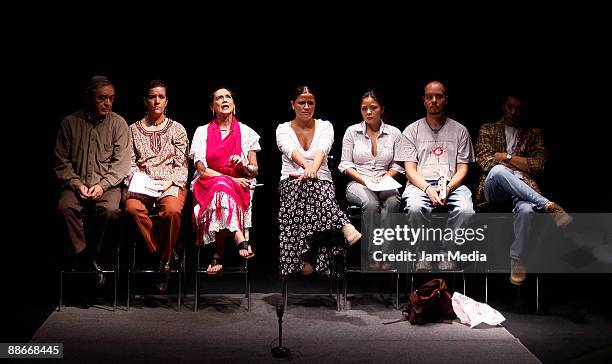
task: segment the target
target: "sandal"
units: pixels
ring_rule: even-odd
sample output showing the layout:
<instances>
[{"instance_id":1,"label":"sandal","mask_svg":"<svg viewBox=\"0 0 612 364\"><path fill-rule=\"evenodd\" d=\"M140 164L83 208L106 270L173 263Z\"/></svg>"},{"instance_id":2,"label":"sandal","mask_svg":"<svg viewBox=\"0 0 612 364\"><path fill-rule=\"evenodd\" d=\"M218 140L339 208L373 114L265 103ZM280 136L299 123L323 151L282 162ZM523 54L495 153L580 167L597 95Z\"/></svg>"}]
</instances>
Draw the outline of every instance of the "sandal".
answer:
<instances>
[{"instance_id":1,"label":"sandal","mask_svg":"<svg viewBox=\"0 0 612 364\"><path fill-rule=\"evenodd\" d=\"M213 256L213 257L206 271L207 273L212 275L217 274L221 272L223 268L223 265L222 258ZM211 270L214 268L218 266L220 266L221 267L217 270Z\"/></svg>"},{"instance_id":2,"label":"sandal","mask_svg":"<svg viewBox=\"0 0 612 364\"><path fill-rule=\"evenodd\" d=\"M239 251L239 255L243 258L245 259L249 259L255 256L254 251L253 253L252 248L251 246L247 240L245 240L237 244L237 247ZM245 256L241 255L240 254L240 250L246 250L248 254L249 247L251 247L251 253Z\"/></svg>"}]
</instances>

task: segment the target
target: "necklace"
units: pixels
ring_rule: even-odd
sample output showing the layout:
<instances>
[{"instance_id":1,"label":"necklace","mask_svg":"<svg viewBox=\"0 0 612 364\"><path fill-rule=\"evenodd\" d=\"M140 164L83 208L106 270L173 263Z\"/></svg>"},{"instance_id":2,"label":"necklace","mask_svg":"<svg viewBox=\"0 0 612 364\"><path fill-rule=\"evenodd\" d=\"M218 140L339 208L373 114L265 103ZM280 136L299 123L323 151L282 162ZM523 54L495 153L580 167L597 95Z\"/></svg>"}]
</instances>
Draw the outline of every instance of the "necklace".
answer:
<instances>
[{"instance_id":1,"label":"necklace","mask_svg":"<svg viewBox=\"0 0 612 364\"><path fill-rule=\"evenodd\" d=\"M445 125L447 120L445 119L444 123L438 128L436 129L432 128L430 124L426 121L428 120L426 118L425 121L426 124L434 134L438 134L438 133Z\"/></svg>"},{"instance_id":2,"label":"necklace","mask_svg":"<svg viewBox=\"0 0 612 364\"><path fill-rule=\"evenodd\" d=\"M167 117L165 117L158 123L152 123L148 116L145 119L147 125L150 126L155 126L155 127L160 125L166 121L167 119Z\"/></svg>"}]
</instances>

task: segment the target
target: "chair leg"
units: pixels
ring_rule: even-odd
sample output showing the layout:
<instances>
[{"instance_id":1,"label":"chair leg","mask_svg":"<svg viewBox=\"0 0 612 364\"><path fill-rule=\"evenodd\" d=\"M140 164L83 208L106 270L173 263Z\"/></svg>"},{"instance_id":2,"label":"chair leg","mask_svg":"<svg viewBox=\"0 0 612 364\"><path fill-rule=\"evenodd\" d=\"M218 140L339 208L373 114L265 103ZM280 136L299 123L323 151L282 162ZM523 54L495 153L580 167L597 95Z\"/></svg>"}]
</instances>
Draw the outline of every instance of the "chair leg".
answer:
<instances>
[{"instance_id":1,"label":"chair leg","mask_svg":"<svg viewBox=\"0 0 612 364\"><path fill-rule=\"evenodd\" d=\"M182 312L181 311L182 300L181 302L182 294L182 274L180 270L177 272L178 280L178 287L177 298L178 308L178 312Z\"/></svg>"},{"instance_id":2,"label":"chair leg","mask_svg":"<svg viewBox=\"0 0 612 364\"><path fill-rule=\"evenodd\" d=\"M289 310L288 309L288 281L287 283L288 277L285 275L283 275L282 280L282 296L284 299L284 303L285 311Z\"/></svg>"},{"instance_id":3,"label":"chair leg","mask_svg":"<svg viewBox=\"0 0 612 364\"><path fill-rule=\"evenodd\" d=\"M342 277L342 281L343 299L343 307L346 311L347 307L347 295L348 287L347 289L348 283L347 273L345 272Z\"/></svg>"},{"instance_id":4,"label":"chair leg","mask_svg":"<svg viewBox=\"0 0 612 364\"><path fill-rule=\"evenodd\" d=\"M485 272L485 303L488 303L488 272Z\"/></svg>"},{"instance_id":5,"label":"chair leg","mask_svg":"<svg viewBox=\"0 0 612 364\"><path fill-rule=\"evenodd\" d=\"M61 268L60 271L60 290L59 301L58 312L61 312L63 301L63 268Z\"/></svg>"},{"instance_id":6,"label":"chair leg","mask_svg":"<svg viewBox=\"0 0 612 364\"><path fill-rule=\"evenodd\" d=\"M536 312L539 312L539 274L536 274Z\"/></svg>"},{"instance_id":7,"label":"chair leg","mask_svg":"<svg viewBox=\"0 0 612 364\"><path fill-rule=\"evenodd\" d=\"M399 308L399 273L394 273L395 277L395 309L398 310Z\"/></svg>"},{"instance_id":8,"label":"chair leg","mask_svg":"<svg viewBox=\"0 0 612 364\"><path fill-rule=\"evenodd\" d=\"M340 284L341 280L339 277L334 279L336 286L336 295L337 307L337 311L341 311L342 310L342 306L340 290Z\"/></svg>"},{"instance_id":9,"label":"chair leg","mask_svg":"<svg viewBox=\"0 0 612 364\"><path fill-rule=\"evenodd\" d=\"M195 277L195 288L194 297L195 295L194 311L197 312L198 310L199 293L200 277L200 272L196 269L199 269L199 267L196 268Z\"/></svg>"},{"instance_id":10,"label":"chair leg","mask_svg":"<svg viewBox=\"0 0 612 364\"><path fill-rule=\"evenodd\" d=\"M245 273L246 286L247 306L247 311L250 312L251 304L251 291L249 275L248 269Z\"/></svg>"},{"instance_id":11,"label":"chair leg","mask_svg":"<svg viewBox=\"0 0 612 364\"><path fill-rule=\"evenodd\" d=\"M113 311L116 312L117 306L117 280L118 270L117 267L113 273L114 279L114 292L113 307Z\"/></svg>"}]
</instances>

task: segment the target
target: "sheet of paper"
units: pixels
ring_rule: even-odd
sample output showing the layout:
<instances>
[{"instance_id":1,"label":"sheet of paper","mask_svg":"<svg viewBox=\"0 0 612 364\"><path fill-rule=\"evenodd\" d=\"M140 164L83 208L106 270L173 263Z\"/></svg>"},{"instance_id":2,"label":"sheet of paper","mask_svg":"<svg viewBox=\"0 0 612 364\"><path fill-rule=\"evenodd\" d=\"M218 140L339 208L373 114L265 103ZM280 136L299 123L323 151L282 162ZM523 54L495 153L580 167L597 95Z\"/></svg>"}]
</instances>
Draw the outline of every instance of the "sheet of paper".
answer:
<instances>
[{"instance_id":1,"label":"sheet of paper","mask_svg":"<svg viewBox=\"0 0 612 364\"><path fill-rule=\"evenodd\" d=\"M377 183L370 182L369 180L365 180L366 187L372 191L376 191L376 192L396 189L401 187L401 183L400 185L396 180L389 176L386 176L383 178Z\"/></svg>"},{"instance_id":2,"label":"sheet of paper","mask_svg":"<svg viewBox=\"0 0 612 364\"><path fill-rule=\"evenodd\" d=\"M140 172L135 172L132 177L128 191L132 193L137 193L142 194L153 197L157 197L161 196L161 192L155 186L155 181L150 178L149 176L144 173Z\"/></svg>"}]
</instances>

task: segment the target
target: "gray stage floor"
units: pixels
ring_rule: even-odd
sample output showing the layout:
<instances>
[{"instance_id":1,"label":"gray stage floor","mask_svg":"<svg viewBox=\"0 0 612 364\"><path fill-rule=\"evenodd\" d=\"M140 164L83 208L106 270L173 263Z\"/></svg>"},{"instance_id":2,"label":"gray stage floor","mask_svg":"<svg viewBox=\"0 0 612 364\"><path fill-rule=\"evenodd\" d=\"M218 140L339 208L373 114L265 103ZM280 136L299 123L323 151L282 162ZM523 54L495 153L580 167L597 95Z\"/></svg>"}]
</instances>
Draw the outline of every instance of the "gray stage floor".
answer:
<instances>
[{"instance_id":1,"label":"gray stage floor","mask_svg":"<svg viewBox=\"0 0 612 364\"><path fill-rule=\"evenodd\" d=\"M253 293L252 312L246 312L246 301L242 295L202 296L199 312L193 312L193 300L188 300L181 313L163 303L156 308L138 304L128 312L122 305L116 312L105 306L88 308L64 307L62 312L54 312L34 335L32 342L48 343L59 342L64 343L64 362L93 363L132 362L140 363L217 362L227 363L246 359L250 362L269 362L278 360L271 357L270 349L277 345L278 330L276 306L282 300L278 293L271 294ZM407 321L383 326L386 321L401 317L401 313L373 296L352 297L350 311L336 312L334 300L324 295L289 295L289 310L284 315L283 344L292 350L291 362L304 363L324 362L347 363L386 362L429 363L458 362L533 363L540 362L524 346L503 327L491 327L471 329L457 321L451 324L431 324L424 326L412 326Z\"/></svg>"}]
</instances>

